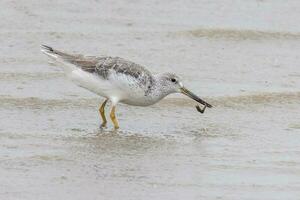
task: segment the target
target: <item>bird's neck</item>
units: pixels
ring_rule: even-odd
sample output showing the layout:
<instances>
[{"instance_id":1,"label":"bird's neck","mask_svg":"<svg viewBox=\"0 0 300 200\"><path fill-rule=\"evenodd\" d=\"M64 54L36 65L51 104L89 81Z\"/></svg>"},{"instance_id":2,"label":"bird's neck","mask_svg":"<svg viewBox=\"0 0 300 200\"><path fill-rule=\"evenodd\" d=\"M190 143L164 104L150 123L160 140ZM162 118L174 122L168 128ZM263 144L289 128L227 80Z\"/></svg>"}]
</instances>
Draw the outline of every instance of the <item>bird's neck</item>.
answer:
<instances>
[{"instance_id":1,"label":"bird's neck","mask_svg":"<svg viewBox=\"0 0 300 200\"><path fill-rule=\"evenodd\" d=\"M156 102L162 99L171 93L167 89L167 87L165 87L160 74L154 76L154 82L153 87L151 93L151 97L152 95L153 100L157 101Z\"/></svg>"}]
</instances>

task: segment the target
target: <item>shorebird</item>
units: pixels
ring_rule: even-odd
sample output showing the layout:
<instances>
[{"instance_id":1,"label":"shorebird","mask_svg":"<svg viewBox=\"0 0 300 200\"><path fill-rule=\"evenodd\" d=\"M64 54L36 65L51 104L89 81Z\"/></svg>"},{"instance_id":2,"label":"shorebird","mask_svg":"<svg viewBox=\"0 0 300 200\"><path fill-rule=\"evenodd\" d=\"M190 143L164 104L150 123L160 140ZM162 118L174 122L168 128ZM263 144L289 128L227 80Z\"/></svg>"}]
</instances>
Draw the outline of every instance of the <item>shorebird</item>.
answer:
<instances>
[{"instance_id":1,"label":"shorebird","mask_svg":"<svg viewBox=\"0 0 300 200\"><path fill-rule=\"evenodd\" d=\"M201 110L199 106L195 106L199 112L203 113L206 107L212 107L212 106L184 87L181 79L175 73L162 73L154 75L144 67L128 60L119 57L101 56L88 56L77 54L70 54L57 50L45 45L41 45L41 51L62 66L65 73L69 79L77 85L105 98L104 102L100 105L99 112L102 119L101 127L106 127L107 122L104 109L108 101L112 102L112 107L110 113L110 117L116 129L120 128L115 114L116 110L116 106L119 102L122 103L135 106L147 106L152 105L159 101L171 93L182 93L205 106Z\"/></svg>"}]
</instances>

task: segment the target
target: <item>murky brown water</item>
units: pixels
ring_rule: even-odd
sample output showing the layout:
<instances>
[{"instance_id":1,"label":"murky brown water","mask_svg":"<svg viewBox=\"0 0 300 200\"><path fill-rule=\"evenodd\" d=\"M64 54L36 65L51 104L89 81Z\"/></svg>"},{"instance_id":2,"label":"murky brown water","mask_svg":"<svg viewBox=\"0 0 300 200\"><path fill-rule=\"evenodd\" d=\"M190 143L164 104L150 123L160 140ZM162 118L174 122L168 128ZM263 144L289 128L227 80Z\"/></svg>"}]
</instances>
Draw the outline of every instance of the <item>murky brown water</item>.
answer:
<instances>
[{"instance_id":1,"label":"murky brown water","mask_svg":"<svg viewBox=\"0 0 300 200\"><path fill-rule=\"evenodd\" d=\"M57 2L25 1L1 1L0 18L0 117L0 199L169 199L279 199L300 199L300 67L299 63L300 41L300 26L298 22L300 5L297 1L206 1L160 1L156 2L108 1L85 1L81 3L67 0ZM99 130L98 106L102 99L74 85L65 79L60 68L47 63L47 58L38 51L41 43L73 52L96 54L117 55L147 66L152 72L173 71L184 78L186 86L215 106L202 115L197 112L192 102L180 95L173 95L152 107L133 107L121 105L117 108L121 129L114 132L111 126L104 130Z\"/></svg>"}]
</instances>

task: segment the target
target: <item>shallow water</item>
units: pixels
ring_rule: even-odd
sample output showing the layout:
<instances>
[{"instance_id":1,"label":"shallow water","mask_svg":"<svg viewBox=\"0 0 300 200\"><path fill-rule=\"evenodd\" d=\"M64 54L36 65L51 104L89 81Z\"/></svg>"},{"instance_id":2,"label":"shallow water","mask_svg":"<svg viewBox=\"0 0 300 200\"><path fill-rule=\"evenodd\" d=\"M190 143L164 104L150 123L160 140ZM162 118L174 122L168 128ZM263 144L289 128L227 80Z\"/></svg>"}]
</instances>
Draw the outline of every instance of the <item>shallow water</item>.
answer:
<instances>
[{"instance_id":1,"label":"shallow water","mask_svg":"<svg viewBox=\"0 0 300 200\"><path fill-rule=\"evenodd\" d=\"M300 199L300 68L299 64L300 38L299 14L300 4L296 1L231 1L227 0L215 2L203 1L145 1L141 2L123 1L94 1L76 2L65 0L57 2L24 1L0 1L1 10L0 33L0 187L0 199L230 199ZM208 109L203 115L197 112L193 102L180 95L172 95L152 107L135 107L120 105L117 110L121 127L120 131L113 131L111 125L105 130L99 129L98 106L103 99L75 86L65 78L60 68L47 63L47 58L38 51L41 43L72 52L91 54L117 55L147 66L152 72L174 71L184 79L186 86L213 105L214 109Z\"/></svg>"}]
</instances>

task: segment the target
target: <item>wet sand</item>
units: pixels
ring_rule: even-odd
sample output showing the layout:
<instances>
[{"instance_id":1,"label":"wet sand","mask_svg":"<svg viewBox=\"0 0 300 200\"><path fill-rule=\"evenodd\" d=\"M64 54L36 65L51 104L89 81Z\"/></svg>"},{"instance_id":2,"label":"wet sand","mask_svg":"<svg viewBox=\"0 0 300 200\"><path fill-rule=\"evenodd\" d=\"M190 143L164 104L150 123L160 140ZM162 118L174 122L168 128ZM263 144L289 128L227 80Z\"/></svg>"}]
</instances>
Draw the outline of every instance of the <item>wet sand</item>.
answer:
<instances>
[{"instance_id":1,"label":"wet sand","mask_svg":"<svg viewBox=\"0 0 300 200\"><path fill-rule=\"evenodd\" d=\"M55 4L55 2L25 1L4 1L0 3L2 8L0 26L0 178L0 199L186 199L279 199L300 199L300 74L299 57L300 47L299 4L295 1L266 1L238 2L224 1L216 3L204 1L151 2L111 1L86 1L81 3L65 0ZM103 99L74 85L65 78L60 68L47 63L47 58L39 52L39 44L47 44L67 51L94 55L117 55L147 66L152 72L173 71L183 78L187 87L215 106L203 115L197 112L193 102L180 95L172 95L156 105L149 107L135 107L124 105L117 107L121 129L114 132L110 123L106 130L99 129L98 105Z\"/></svg>"}]
</instances>

